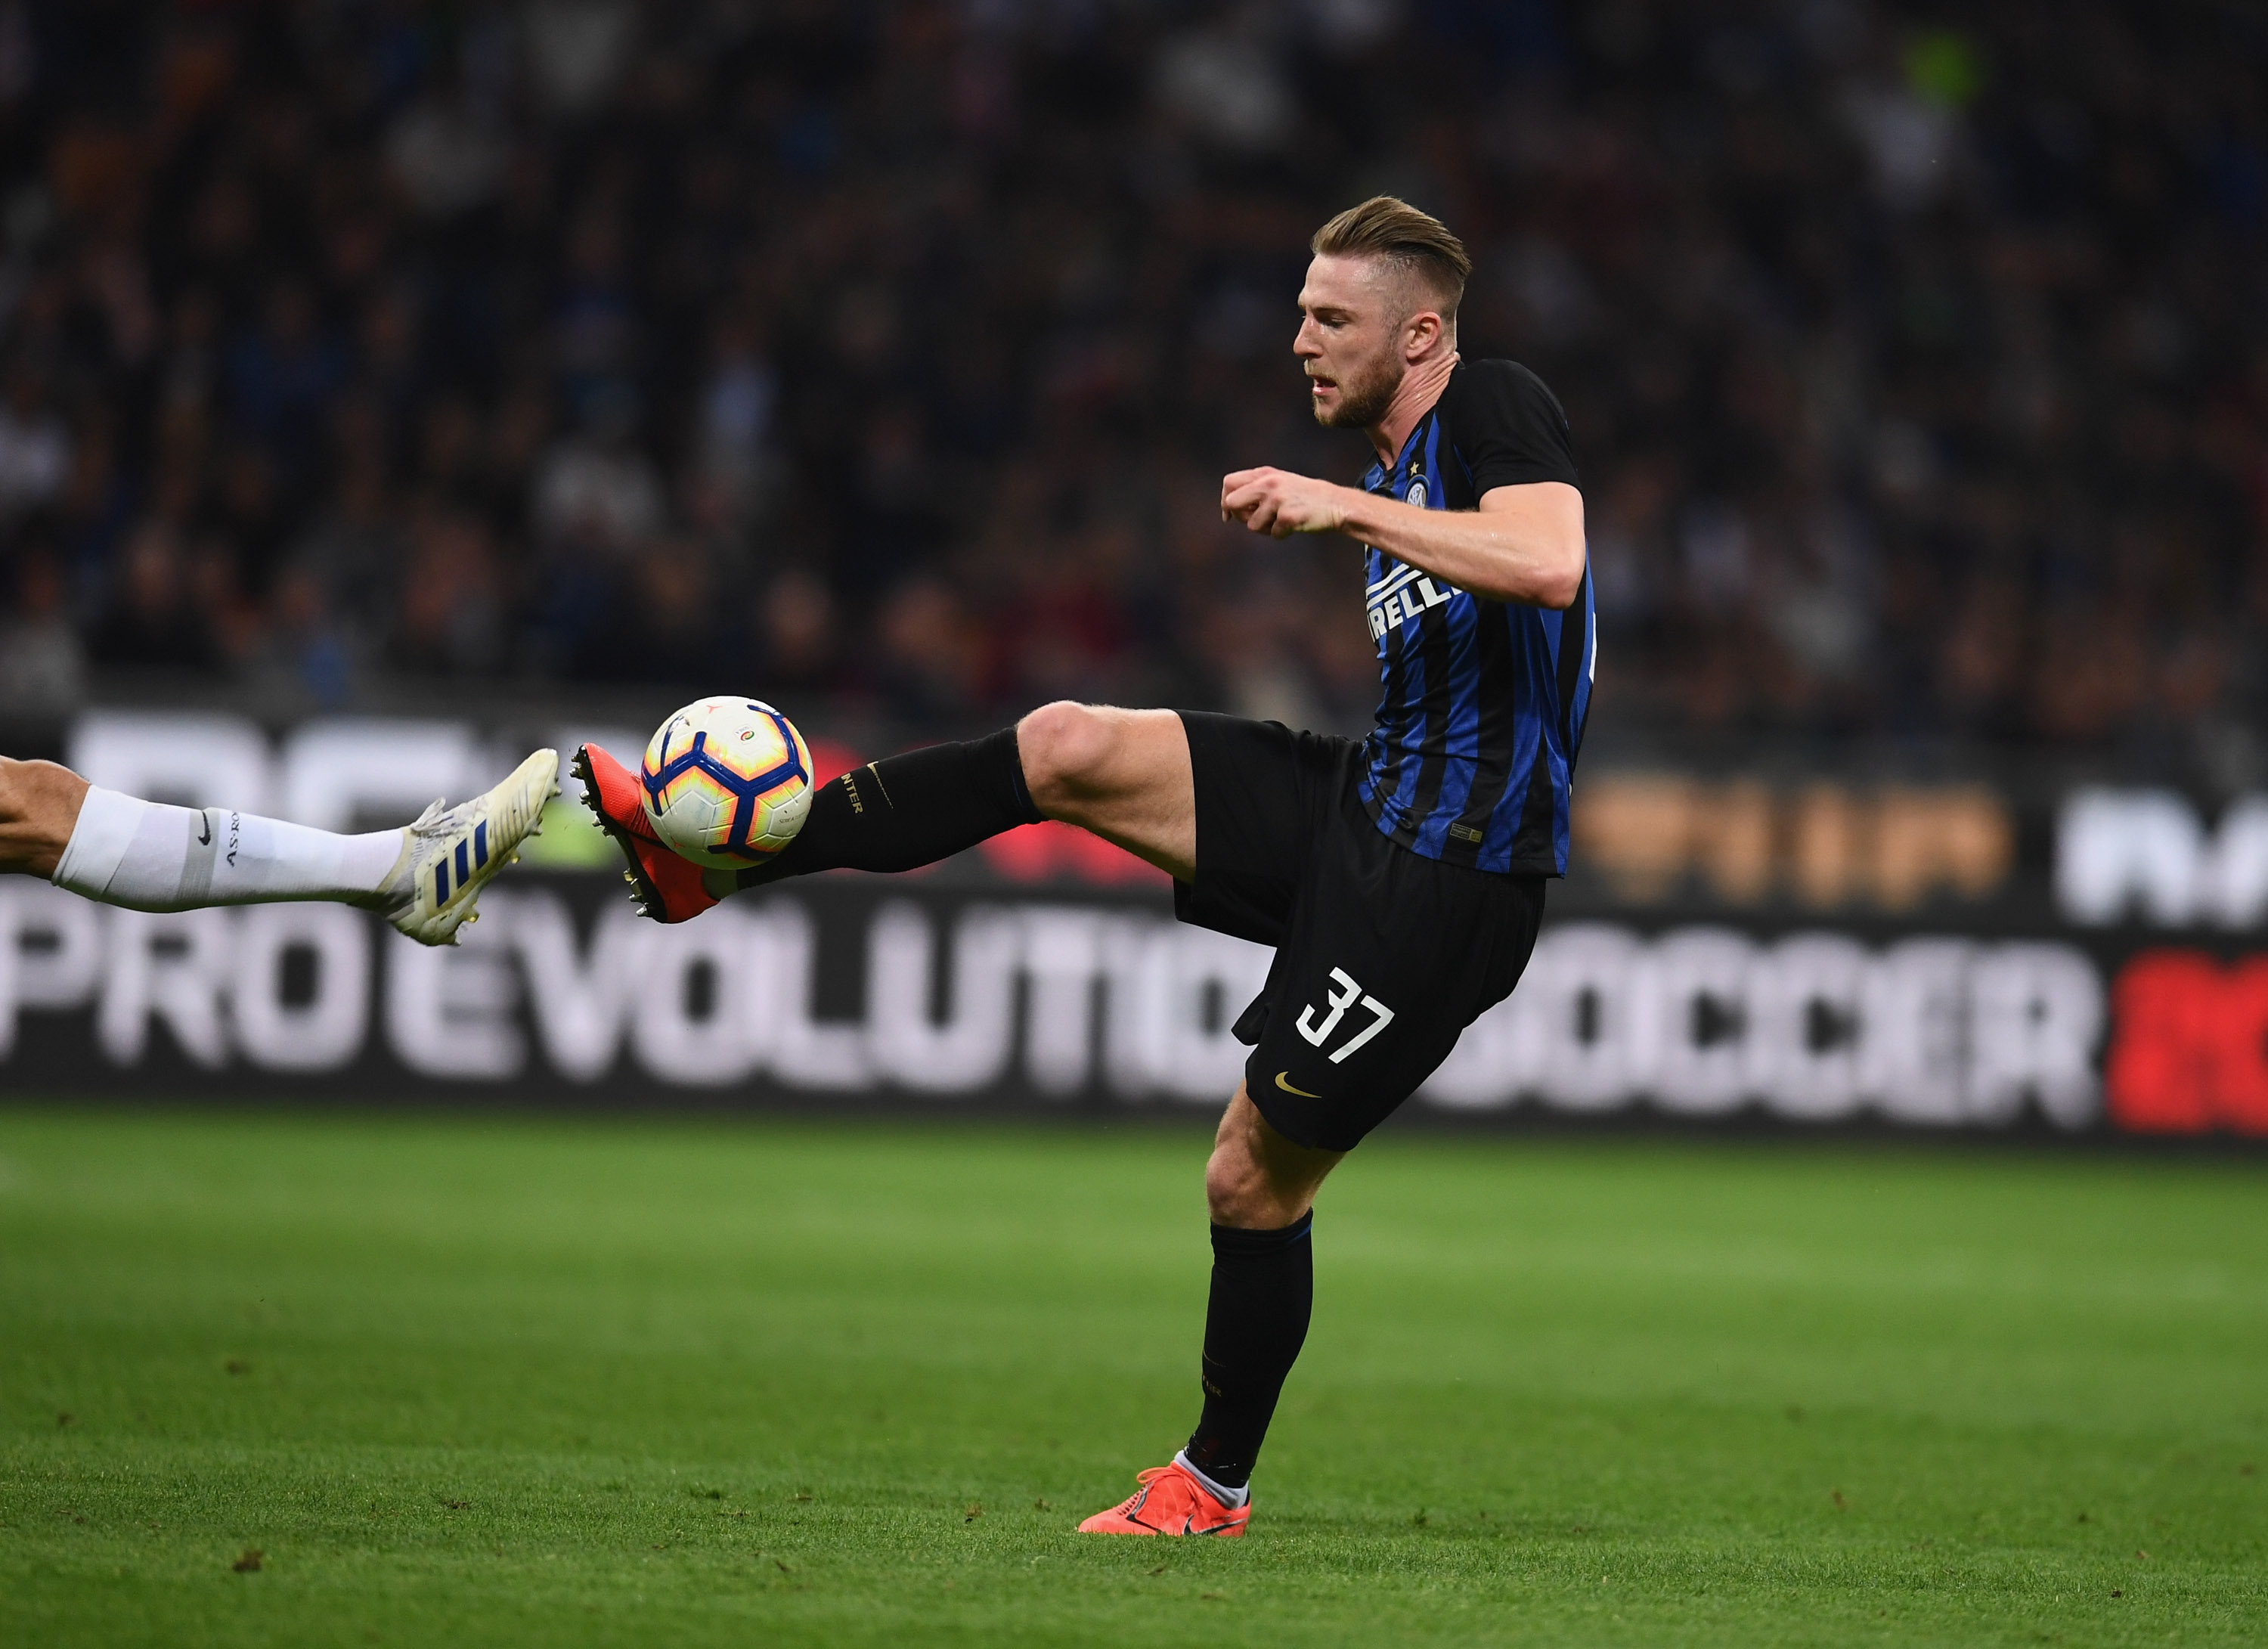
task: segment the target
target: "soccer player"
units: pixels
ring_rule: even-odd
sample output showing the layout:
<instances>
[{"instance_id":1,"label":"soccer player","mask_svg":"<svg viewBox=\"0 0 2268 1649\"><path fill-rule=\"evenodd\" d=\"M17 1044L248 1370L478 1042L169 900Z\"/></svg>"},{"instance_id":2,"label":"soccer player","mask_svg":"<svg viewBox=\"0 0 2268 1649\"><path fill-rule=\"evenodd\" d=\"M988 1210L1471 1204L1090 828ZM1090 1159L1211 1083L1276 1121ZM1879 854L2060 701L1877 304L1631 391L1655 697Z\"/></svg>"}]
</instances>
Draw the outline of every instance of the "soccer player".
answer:
<instances>
[{"instance_id":1,"label":"soccer player","mask_svg":"<svg viewBox=\"0 0 2268 1649\"><path fill-rule=\"evenodd\" d=\"M538 831L545 802L558 791L556 752L535 751L493 790L451 808L438 799L407 827L365 834L341 835L222 807L197 810L144 800L99 787L55 762L0 758L0 871L38 875L89 899L143 911L175 911L210 906L299 901L332 901L378 911L402 933L428 946L453 944L460 927L476 918L475 902L484 883L516 857L521 841Z\"/></svg>"},{"instance_id":2,"label":"soccer player","mask_svg":"<svg viewBox=\"0 0 2268 1649\"><path fill-rule=\"evenodd\" d=\"M1170 872L1179 918L1275 946L1266 986L1233 1027L1252 1051L1205 1169L1214 1259L1201 1359L1203 1411L1185 1447L1125 1502L1082 1523L1092 1533L1239 1535L1249 1517L1249 1478L1283 1383L1306 1338L1312 1301L1311 1204L1332 1168L1446 1057L1463 1027L1512 990L1534 946L1547 879L1565 872L1570 779L1587 710L1594 644L1581 502L1565 413L1536 376L1507 360L1461 361L1454 318L1470 264L1461 242L1435 218L1384 196L1341 213L1314 235L1295 343L1318 423L1366 435L1377 459L1357 488L1263 467L1224 477L1221 512L1256 533L1341 534L1364 546L1366 614L1383 680L1374 729L1360 742L1215 714L1049 703L990 738L917 750L853 770L820 790L799 836L770 865L707 872L663 849L642 820L637 777L588 745L576 758L594 811L626 852L641 909L662 921L685 920L734 890L830 867L907 870L1041 818L1082 826Z\"/></svg>"}]
</instances>

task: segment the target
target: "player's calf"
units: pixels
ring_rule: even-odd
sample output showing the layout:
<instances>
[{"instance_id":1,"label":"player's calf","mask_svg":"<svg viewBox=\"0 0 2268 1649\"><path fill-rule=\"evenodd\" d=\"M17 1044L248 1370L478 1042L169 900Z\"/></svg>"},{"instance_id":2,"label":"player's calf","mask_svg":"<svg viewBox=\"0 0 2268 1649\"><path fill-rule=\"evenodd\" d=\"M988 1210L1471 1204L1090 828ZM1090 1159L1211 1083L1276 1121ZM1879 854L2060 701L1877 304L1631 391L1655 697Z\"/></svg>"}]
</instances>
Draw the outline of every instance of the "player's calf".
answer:
<instances>
[{"instance_id":1,"label":"player's calf","mask_svg":"<svg viewBox=\"0 0 2268 1649\"><path fill-rule=\"evenodd\" d=\"M746 888L784 877L836 868L882 872L903 872L938 862L1010 829L1040 821L1043 816L1026 784L1017 730L1010 727L977 740L932 745L892 756L839 776L815 793L804 828L771 864L738 872L738 886Z\"/></svg>"},{"instance_id":2,"label":"player's calf","mask_svg":"<svg viewBox=\"0 0 2268 1649\"><path fill-rule=\"evenodd\" d=\"M833 868L890 872L911 870L951 857L993 836L1042 819L1023 781L1015 729L1005 729L981 740L931 745L842 774L814 791L810 809L794 839L768 863L739 870L704 870L672 852L643 814L638 777L593 745L578 753L576 771L585 779L587 800L600 824L622 849L641 912L666 923L686 920L732 893Z\"/></svg>"}]
</instances>

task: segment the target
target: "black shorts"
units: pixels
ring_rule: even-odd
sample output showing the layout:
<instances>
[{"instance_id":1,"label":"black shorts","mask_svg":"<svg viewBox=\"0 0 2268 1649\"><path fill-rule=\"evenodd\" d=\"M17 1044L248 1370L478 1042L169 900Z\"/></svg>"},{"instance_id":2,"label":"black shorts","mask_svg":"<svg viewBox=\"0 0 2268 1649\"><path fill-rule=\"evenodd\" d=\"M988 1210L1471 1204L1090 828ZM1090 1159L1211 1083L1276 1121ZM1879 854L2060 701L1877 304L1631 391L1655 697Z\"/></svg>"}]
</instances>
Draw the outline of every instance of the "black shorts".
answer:
<instances>
[{"instance_id":1,"label":"black shorts","mask_svg":"<svg viewBox=\"0 0 2268 1649\"><path fill-rule=\"evenodd\" d=\"M1220 714L1182 712L1194 770L1197 863L1193 883L1175 883L1175 913L1182 921L1277 947L1264 989L1234 1024L1234 1034L1255 1049L1246 1064L1246 1091L1273 1128L1302 1146L1348 1151L1399 1106L1447 1056L1464 1027L1513 990L1534 947L1543 906L1543 880L1444 864L1395 845L1371 821L1358 795L1363 750L1358 742Z\"/></svg>"}]
</instances>

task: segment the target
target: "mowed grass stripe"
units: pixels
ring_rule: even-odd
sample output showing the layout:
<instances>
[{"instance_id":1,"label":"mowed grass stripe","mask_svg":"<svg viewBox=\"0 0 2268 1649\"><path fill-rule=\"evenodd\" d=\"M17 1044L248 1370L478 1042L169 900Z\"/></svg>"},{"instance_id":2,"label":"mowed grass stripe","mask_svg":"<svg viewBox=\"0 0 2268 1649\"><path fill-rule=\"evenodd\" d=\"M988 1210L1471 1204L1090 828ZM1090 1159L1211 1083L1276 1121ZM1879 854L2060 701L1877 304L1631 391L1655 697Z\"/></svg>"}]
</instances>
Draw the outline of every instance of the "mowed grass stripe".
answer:
<instances>
[{"instance_id":1,"label":"mowed grass stripe","mask_svg":"<svg viewBox=\"0 0 2268 1649\"><path fill-rule=\"evenodd\" d=\"M1380 1137L1341 1171L1319 1212L1317 1321L1257 1480L1256 1535L1243 1542L1098 1542L1070 1532L1186 1432L1205 1280L1201 1130L0 1112L0 1643L1184 1643L1222 1637L1293 1643L2246 1643L2268 1634L2268 1174L2260 1164L1859 1149Z\"/></svg>"}]
</instances>

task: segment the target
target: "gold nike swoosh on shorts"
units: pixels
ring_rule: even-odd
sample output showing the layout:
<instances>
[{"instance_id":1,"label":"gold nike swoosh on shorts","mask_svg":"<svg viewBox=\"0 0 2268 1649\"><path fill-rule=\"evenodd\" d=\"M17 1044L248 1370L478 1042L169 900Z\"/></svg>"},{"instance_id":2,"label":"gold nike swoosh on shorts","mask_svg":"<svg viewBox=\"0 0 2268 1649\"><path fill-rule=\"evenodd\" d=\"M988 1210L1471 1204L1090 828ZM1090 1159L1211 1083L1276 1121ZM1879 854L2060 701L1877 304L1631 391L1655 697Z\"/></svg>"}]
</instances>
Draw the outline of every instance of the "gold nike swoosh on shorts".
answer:
<instances>
[{"instance_id":1,"label":"gold nike swoosh on shorts","mask_svg":"<svg viewBox=\"0 0 2268 1649\"><path fill-rule=\"evenodd\" d=\"M1278 1072L1275 1081L1277 1086L1282 1091L1300 1097L1320 1098L1320 1094L1311 1093L1291 1085L1288 1081L1288 1070Z\"/></svg>"}]
</instances>

